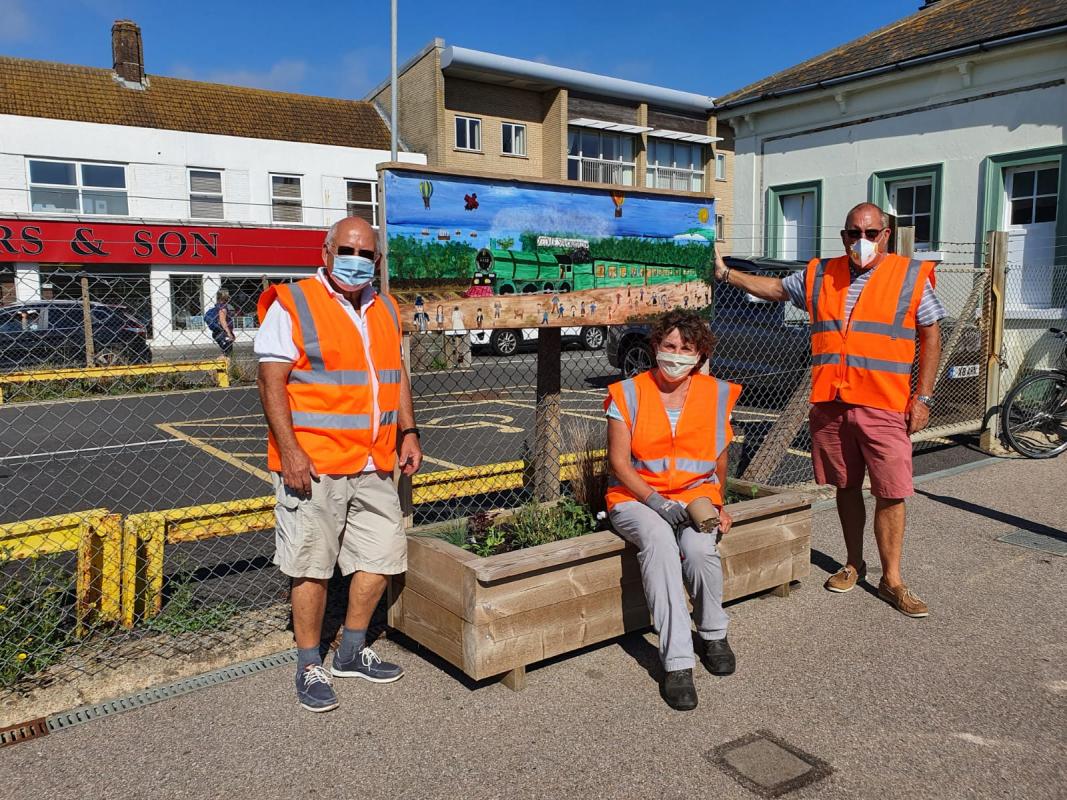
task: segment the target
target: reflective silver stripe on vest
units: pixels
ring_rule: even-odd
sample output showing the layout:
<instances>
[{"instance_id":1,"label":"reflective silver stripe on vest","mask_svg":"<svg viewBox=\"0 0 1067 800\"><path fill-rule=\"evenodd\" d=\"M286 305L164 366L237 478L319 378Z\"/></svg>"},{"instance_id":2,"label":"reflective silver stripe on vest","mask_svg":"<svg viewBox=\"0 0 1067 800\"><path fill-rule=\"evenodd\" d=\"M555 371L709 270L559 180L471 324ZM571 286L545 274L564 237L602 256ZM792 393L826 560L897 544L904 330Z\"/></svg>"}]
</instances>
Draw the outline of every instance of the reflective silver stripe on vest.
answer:
<instances>
[{"instance_id":1,"label":"reflective silver stripe on vest","mask_svg":"<svg viewBox=\"0 0 1067 800\"><path fill-rule=\"evenodd\" d=\"M913 258L909 263L899 297L894 323L895 328L903 328L903 324L910 307L913 294L917 283L922 262Z\"/></svg>"},{"instance_id":2,"label":"reflective silver stripe on vest","mask_svg":"<svg viewBox=\"0 0 1067 800\"><path fill-rule=\"evenodd\" d=\"M294 303L302 334L304 352L311 366L311 371L324 371L325 367L321 349L318 331L306 296L303 287L298 283L294 283L289 286Z\"/></svg>"},{"instance_id":3,"label":"reflective silver stripe on vest","mask_svg":"<svg viewBox=\"0 0 1067 800\"><path fill-rule=\"evenodd\" d=\"M380 416L380 425L384 426L396 424L398 412L395 410L382 412Z\"/></svg>"},{"instance_id":4,"label":"reflective silver stripe on vest","mask_svg":"<svg viewBox=\"0 0 1067 800\"><path fill-rule=\"evenodd\" d=\"M893 373L900 374L910 374L912 367L911 362L898 362L852 355L846 355L846 365L854 368Z\"/></svg>"},{"instance_id":5,"label":"reflective silver stripe on vest","mask_svg":"<svg viewBox=\"0 0 1067 800\"><path fill-rule=\"evenodd\" d=\"M811 333L835 332L840 332L842 328L840 320L821 320L821 321L810 323L810 329Z\"/></svg>"},{"instance_id":6,"label":"reflective silver stripe on vest","mask_svg":"<svg viewBox=\"0 0 1067 800\"><path fill-rule=\"evenodd\" d=\"M840 364L841 358L840 354L834 353L825 353L821 354L813 354L811 362L813 366Z\"/></svg>"},{"instance_id":7,"label":"reflective silver stripe on vest","mask_svg":"<svg viewBox=\"0 0 1067 800\"><path fill-rule=\"evenodd\" d=\"M399 384L401 381L401 371L397 369L386 369L377 371L379 383L384 384Z\"/></svg>"},{"instance_id":8,"label":"reflective silver stripe on vest","mask_svg":"<svg viewBox=\"0 0 1067 800\"><path fill-rule=\"evenodd\" d=\"M669 465L669 459L667 458L648 460L642 460L631 457L631 462L633 467L638 470L644 470L649 472L658 473L668 470Z\"/></svg>"},{"instance_id":9,"label":"reflective silver stripe on vest","mask_svg":"<svg viewBox=\"0 0 1067 800\"><path fill-rule=\"evenodd\" d=\"M294 427L300 427L316 429L345 430L371 430L370 415L364 414L339 414L293 411L292 420Z\"/></svg>"},{"instance_id":10,"label":"reflective silver stripe on vest","mask_svg":"<svg viewBox=\"0 0 1067 800\"><path fill-rule=\"evenodd\" d=\"M683 471L705 475L713 473L717 465L717 461L709 461L685 458L676 458L675 463L676 469Z\"/></svg>"},{"instance_id":11,"label":"reflective silver stripe on vest","mask_svg":"<svg viewBox=\"0 0 1067 800\"><path fill-rule=\"evenodd\" d=\"M680 490L688 490L704 484L716 484L719 482L716 474L713 474L709 476L702 476L694 479L683 485L677 488Z\"/></svg>"},{"instance_id":12,"label":"reflective silver stripe on vest","mask_svg":"<svg viewBox=\"0 0 1067 800\"><path fill-rule=\"evenodd\" d=\"M714 452L717 457L727 445L726 436L726 430L728 422L728 406L730 385L726 382L716 378L718 398L714 447ZM715 469L713 464L711 470Z\"/></svg>"},{"instance_id":13,"label":"reflective silver stripe on vest","mask_svg":"<svg viewBox=\"0 0 1067 800\"><path fill-rule=\"evenodd\" d=\"M622 389L624 394L624 398L630 418L630 428L632 432L635 427L637 416L637 389L633 378L622 381Z\"/></svg>"},{"instance_id":14,"label":"reflective silver stripe on vest","mask_svg":"<svg viewBox=\"0 0 1067 800\"><path fill-rule=\"evenodd\" d=\"M817 265L813 281L811 302L812 308L811 320L814 322L818 319L818 310L821 287L829 259L821 259Z\"/></svg>"},{"instance_id":15,"label":"reflective silver stripe on vest","mask_svg":"<svg viewBox=\"0 0 1067 800\"><path fill-rule=\"evenodd\" d=\"M901 339L914 340L916 334L914 329L887 323L863 321L854 321L851 326L852 330L856 332L873 334L886 336L895 339Z\"/></svg>"},{"instance_id":16,"label":"reflective silver stripe on vest","mask_svg":"<svg viewBox=\"0 0 1067 800\"><path fill-rule=\"evenodd\" d=\"M381 294L376 292L375 294L376 298L381 298L389 313L393 320L395 326L399 331L401 327L396 310L391 302L383 298Z\"/></svg>"},{"instance_id":17,"label":"reflective silver stripe on vest","mask_svg":"<svg viewBox=\"0 0 1067 800\"><path fill-rule=\"evenodd\" d=\"M288 383L315 384L341 386L360 386L367 385L369 380L368 372L364 370L292 370L288 377Z\"/></svg>"}]
</instances>

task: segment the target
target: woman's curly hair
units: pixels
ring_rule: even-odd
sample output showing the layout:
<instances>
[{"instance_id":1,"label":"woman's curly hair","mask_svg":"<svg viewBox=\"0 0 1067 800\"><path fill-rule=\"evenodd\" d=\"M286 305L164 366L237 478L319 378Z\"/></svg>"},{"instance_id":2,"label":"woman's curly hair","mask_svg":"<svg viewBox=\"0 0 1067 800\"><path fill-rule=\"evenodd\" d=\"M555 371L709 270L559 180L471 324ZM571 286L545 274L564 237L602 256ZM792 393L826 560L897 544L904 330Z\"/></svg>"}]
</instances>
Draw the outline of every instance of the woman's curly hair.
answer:
<instances>
[{"instance_id":1,"label":"woman's curly hair","mask_svg":"<svg viewBox=\"0 0 1067 800\"><path fill-rule=\"evenodd\" d=\"M676 328L684 343L691 345L701 357L700 366L711 357L717 341L715 336L711 333L708 320L697 311L676 309L660 315L653 324L650 335L653 352L658 351L660 343Z\"/></svg>"}]
</instances>

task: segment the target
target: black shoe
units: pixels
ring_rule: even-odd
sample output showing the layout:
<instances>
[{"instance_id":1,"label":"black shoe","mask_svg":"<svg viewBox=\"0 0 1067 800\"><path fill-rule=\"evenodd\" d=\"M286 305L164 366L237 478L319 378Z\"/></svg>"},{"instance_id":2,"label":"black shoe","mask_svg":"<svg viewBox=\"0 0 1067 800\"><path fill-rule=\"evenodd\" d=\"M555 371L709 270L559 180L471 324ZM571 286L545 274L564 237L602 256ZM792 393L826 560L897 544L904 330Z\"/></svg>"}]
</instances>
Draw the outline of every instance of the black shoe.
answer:
<instances>
[{"instance_id":1,"label":"black shoe","mask_svg":"<svg viewBox=\"0 0 1067 800\"><path fill-rule=\"evenodd\" d=\"M667 672L661 684L661 694L668 705L677 710L691 710L697 707L697 696L692 676L692 668Z\"/></svg>"},{"instance_id":2,"label":"black shoe","mask_svg":"<svg viewBox=\"0 0 1067 800\"><path fill-rule=\"evenodd\" d=\"M703 649L701 653L701 661L708 671L714 675L721 676L732 674L736 668L736 657L729 645L728 640L725 636L722 640L705 640Z\"/></svg>"}]
</instances>

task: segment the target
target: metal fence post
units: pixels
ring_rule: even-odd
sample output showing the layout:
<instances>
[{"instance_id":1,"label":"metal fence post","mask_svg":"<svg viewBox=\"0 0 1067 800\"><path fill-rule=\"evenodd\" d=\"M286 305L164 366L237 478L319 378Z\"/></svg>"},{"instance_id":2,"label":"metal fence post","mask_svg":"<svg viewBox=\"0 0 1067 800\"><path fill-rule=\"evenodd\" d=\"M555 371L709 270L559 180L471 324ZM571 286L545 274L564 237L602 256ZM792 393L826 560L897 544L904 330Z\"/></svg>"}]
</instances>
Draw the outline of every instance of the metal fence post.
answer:
<instances>
[{"instance_id":1,"label":"metal fence post","mask_svg":"<svg viewBox=\"0 0 1067 800\"><path fill-rule=\"evenodd\" d=\"M1001 374L1006 285L1006 270L1008 237L1006 231L992 231L987 234L986 247L986 257L991 276L991 290L989 294L989 335L986 341L986 395L980 446L986 453L1001 454L1007 452L1000 442L1000 432Z\"/></svg>"}]
</instances>

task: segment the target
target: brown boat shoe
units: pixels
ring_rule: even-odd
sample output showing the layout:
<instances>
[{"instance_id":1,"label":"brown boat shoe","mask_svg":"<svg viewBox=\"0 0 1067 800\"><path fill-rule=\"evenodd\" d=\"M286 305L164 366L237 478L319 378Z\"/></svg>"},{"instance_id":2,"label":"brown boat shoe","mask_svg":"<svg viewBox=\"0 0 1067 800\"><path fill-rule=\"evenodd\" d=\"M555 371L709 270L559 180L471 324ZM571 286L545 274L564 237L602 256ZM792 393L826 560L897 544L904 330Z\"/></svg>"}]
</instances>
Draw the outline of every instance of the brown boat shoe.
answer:
<instances>
[{"instance_id":1,"label":"brown boat shoe","mask_svg":"<svg viewBox=\"0 0 1067 800\"><path fill-rule=\"evenodd\" d=\"M848 565L844 566L837 572L828 578L823 587L832 592L839 593L844 593L849 591L854 588L857 582L866 578L867 572L866 562L862 562L858 573L854 568Z\"/></svg>"},{"instance_id":2,"label":"brown boat shoe","mask_svg":"<svg viewBox=\"0 0 1067 800\"><path fill-rule=\"evenodd\" d=\"M919 618L928 616L929 612L928 606L903 583L893 587L888 586L883 579L879 582L878 593L880 598L887 602L903 614L910 617Z\"/></svg>"}]
</instances>

